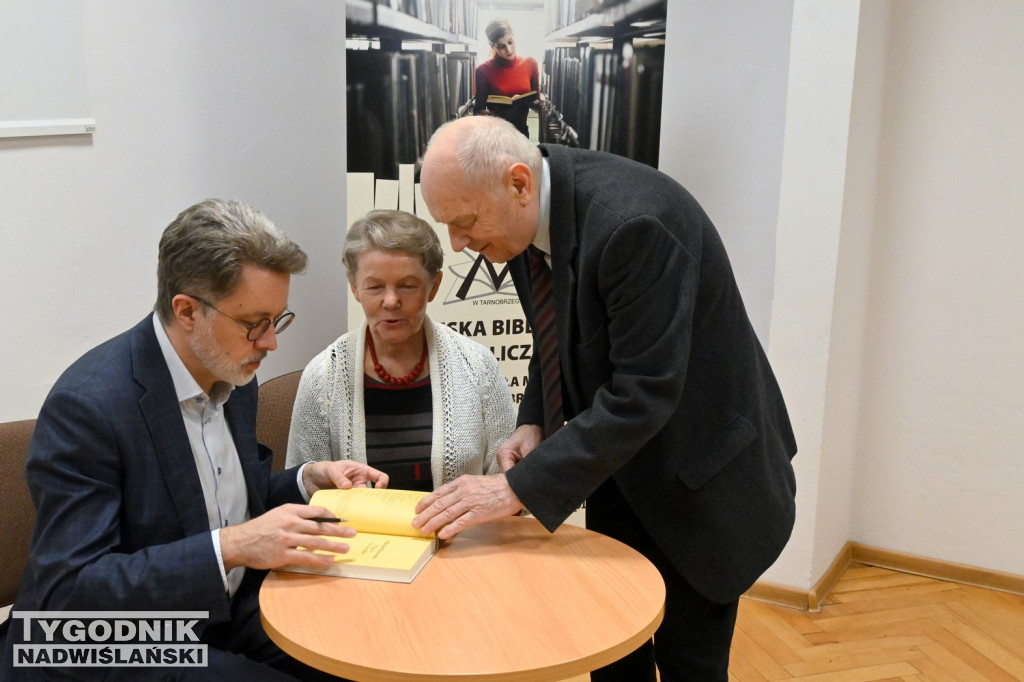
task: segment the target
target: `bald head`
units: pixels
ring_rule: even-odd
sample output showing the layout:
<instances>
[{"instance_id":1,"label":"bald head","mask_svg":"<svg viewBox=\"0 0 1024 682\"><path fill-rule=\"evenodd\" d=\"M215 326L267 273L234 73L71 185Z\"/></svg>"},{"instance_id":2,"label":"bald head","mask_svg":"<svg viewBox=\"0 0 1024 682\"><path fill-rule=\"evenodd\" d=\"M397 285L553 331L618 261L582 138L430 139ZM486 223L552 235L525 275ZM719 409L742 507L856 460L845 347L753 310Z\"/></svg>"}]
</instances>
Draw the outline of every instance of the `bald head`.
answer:
<instances>
[{"instance_id":1,"label":"bald head","mask_svg":"<svg viewBox=\"0 0 1024 682\"><path fill-rule=\"evenodd\" d=\"M490 116L473 116L454 120L440 127L430 139L420 172L420 186L424 201L433 219L448 225L453 249L457 251L468 248L483 254L493 262L503 262L523 251L535 235L539 212L539 181L542 171L541 151L506 120Z\"/></svg>"},{"instance_id":2,"label":"bald head","mask_svg":"<svg viewBox=\"0 0 1024 682\"><path fill-rule=\"evenodd\" d=\"M440 127L430 139L421 169L421 188L426 202L429 208L431 190L439 182L460 184L469 189L493 194L500 191L507 169L515 163L525 164L538 178L541 171L541 154L539 148L508 122L498 117L481 115L456 119Z\"/></svg>"}]
</instances>

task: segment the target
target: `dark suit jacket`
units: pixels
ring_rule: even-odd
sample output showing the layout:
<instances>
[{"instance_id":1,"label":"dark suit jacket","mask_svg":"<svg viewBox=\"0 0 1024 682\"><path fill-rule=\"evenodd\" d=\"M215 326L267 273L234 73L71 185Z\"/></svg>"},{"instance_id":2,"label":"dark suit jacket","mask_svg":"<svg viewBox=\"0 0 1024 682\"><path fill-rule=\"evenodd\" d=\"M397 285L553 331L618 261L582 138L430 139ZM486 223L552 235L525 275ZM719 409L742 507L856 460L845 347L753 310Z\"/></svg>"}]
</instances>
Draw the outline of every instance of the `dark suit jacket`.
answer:
<instances>
[{"instance_id":1,"label":"dark suit jacket","mask_svg":"<svg viewBox=\"0 0 1024 682\"><path fill-rule=\"evenodd\" d=\"M542 144L551 169L551 258L564 400L569 423L508 472L509 483L529 511L552 531L610 475L642 522L682 576L708 599L725 602L739 596L773 563L788 540L795 520L795 478L790 462L796 446L782 395L748 318L719 234L694 198L673 180L649 167L614 155ZM539 362L535 353L518 423L543 424L543 412ZM510 270L531 325L533 321L527 255L510 260Z\"/></svg>"},{"instance_id":2,"label":"dark suit jacket","mask_svg":"<svg viewBox=\"0 0 1024 682\"><path fill-rule=\"evenodd\" d=\"M25 470L36 510L32 552L13 610L207 610L211 617L195 629L231 619L231 609L213 547L201 485L170 374L157 341L150 315L135 327L85 354L60 376L40 411ZM257 386L255 381L234 390L224 409L244 471L251 518L283 502L302 502L294 469L271 476L272 452L255 441ZM258 589L260 572L249 569L239 591ZM21 622L10 628L9 644L21 631Z\"/></svg>"}]
</instances>

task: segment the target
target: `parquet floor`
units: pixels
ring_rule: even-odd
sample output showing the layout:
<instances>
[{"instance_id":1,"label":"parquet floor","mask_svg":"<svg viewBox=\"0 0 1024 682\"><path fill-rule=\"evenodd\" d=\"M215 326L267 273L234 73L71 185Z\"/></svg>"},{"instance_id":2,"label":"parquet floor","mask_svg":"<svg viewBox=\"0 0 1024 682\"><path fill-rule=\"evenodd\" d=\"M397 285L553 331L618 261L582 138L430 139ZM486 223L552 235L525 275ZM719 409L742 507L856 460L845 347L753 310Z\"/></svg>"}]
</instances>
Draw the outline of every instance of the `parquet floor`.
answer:
<instances>
[{"instance_id":1,"label":"parquet floor","mask_svg":"<svg viewBox=\"0 0 1024 682\"><path fill-rule=\"evenodd\" d=\"M760 682L786 680L810 682L1024 682L1024 597L878 568L853 564L827 599L818 614L742 599L731 653L730 682ZM565 682L587 682L589 676L577 676Z\"/></svg>"},{"instance_id":2,"label":"parquet floor","mask_svg":"<svg viewBox=\"0 0 1024 682\"><path fill-rule=\"evenodd\" d=\"M820 613L809 613L742 599L730 660L729 679L738 682L761 682L765 680L800 680L804 682L989 682L1011 682L1024 680L1024 597L915 575L854 564L827 598Z\"/></svg>"}]
</instances>

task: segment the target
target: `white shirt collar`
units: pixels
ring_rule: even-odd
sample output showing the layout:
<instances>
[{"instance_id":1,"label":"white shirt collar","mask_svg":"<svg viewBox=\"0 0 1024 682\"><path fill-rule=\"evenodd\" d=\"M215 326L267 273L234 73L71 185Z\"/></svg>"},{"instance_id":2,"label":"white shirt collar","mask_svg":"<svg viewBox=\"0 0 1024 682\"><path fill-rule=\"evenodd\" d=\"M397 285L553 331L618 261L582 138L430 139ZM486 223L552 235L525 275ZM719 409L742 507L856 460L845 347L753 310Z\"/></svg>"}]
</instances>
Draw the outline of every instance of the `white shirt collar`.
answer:
<instances>
[{"instance_id":1,"label":"white shirt collar","mask_svg":"<svg viewBox=\"0 0 1024 682\"><path fill-rule=\"evenodd\" d=\"M173 346L157 314L154 312L152 319L157 340L172 378L178 402L191 401L201 397L208 397L214 404L221 404L227 401L234 386L224 382L216 382L213 387L212 396L207 396L191 374Z\"/></svg>"},{"instance_id":2,"label":"white shirt collar","mask_svg":"<svg viewBox=\"0 0 1024 682\"><path fill-rule=\"evenodd\" d=\"M542 167L540 193L540 212L538 229L532 244L550 257L551 253L550 221L551 187L549 164L546 158L542 157Z\"/></svg>"}]
</instances>

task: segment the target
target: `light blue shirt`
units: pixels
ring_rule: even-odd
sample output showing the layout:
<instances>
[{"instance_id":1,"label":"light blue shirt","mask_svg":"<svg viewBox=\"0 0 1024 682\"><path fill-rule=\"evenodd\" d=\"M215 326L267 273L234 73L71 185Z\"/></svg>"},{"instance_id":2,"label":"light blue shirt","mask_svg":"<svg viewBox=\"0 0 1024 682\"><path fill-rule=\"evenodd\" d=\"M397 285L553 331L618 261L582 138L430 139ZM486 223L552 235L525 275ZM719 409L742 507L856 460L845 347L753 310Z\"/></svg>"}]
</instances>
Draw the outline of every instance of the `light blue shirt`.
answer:
<instances>
[{"instance_id":1,"label":"light blue shirt","mask_svg":"<svg viewBox=\"0 0 1024 682\"><path fill-rule=\"evenodd\" d=\"M242 523L250 519L246 485L238 454L223 409L235 386L225 382L216 382L209 396L205 394L176 352L156 313L152 318L157 339L171 376L202 487L213 545L226 591L233 596L245 574L243 566L225 572L219 534L221 528ZM296 482L304 501L309 502L309 496L302 483L302 476L306 463L298 469Z\"/></svg>"},{"instance_id":2,"label":"light blue shirt","mask_svg":"<svg viewBox=\"0 0 1024 682\"><path fill-rule=\"evenodd\" d=\"M212 539L225 587L231 596L236 592L244 574L244 567L238 567L225 573L219 534L221 528L249 520L247 491L239 457L223 409L235 386L224 382L216 382L208 396L201 388L176 352L157 315L153 314L153 322L156 336L171 376L202 487Z\"/></svg>"}]
</instances>

